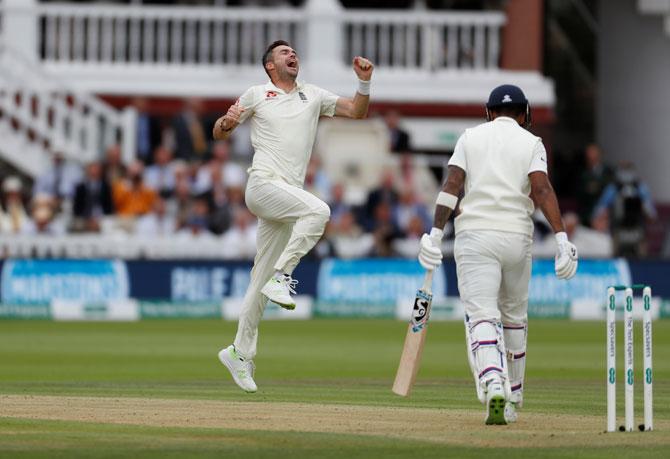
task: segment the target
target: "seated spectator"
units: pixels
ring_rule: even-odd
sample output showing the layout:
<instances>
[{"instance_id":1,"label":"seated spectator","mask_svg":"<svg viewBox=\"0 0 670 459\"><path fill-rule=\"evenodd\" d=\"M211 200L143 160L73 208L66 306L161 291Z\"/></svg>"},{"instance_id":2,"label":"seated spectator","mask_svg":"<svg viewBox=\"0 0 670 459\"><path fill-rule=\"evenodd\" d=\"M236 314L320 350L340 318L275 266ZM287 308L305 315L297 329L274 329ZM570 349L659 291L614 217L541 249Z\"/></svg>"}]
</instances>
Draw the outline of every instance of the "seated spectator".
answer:
<instances>
[{"instance_id":1,"label":"seated spectator","mask_svg":"<svg viewBox=\"0 0 670 459\"><path fill-rule=\"evenodd\" d=\"M103 170L103 174L107 182L112 185L126 176L126 167L123 163L122 158L122 152L120 146L117 144L112 144L107 148L102 165Z\"/></svg>"},{"instance_id":2,"label":"seated spectator","mask_svg":"<svg viewBox=\"0 0 670 459\"><path fill-rule=\"evenodd\" d=\"M366 256L372 251L374 244L374 237L368 233L363 233L362 229L357 224L353 213L349 210L342 213L336 221L332 221L327 227L326 233L332 244L336 257L345 259L360 258Z\"/></svg>"},{"instance_id":3,"label":"seated spectator","mask_svg":"<svg viewBox=\"0 0 670 459\"><path fill-rule=\"evenodd\" d=\"M175 188L177 183L181 181L185 181L189 183L189 187L191 187L193 183L193 172L189 164L181 160L173 160L173 171L175 179Z\"/></svg>"},{"instance_id":4,"label":"seated spectator","mask_svg":"<svg viewBox=\"0 0 670 459\"><path fill-rule=\"evenodd\" d=\"M177 223L175 219L168 215L165 199L158 197L155 201L151 212L138 218L135 228L135 232L138 236L147 237L163 237L173 235L176 231Z\"/></svg>"},{"instance_id":5,"label":"seated spectator","mask_svg":"<svg viewBox=\"0 0 670 459\"><path fill-rule=\"evenodd\" d=\"M328 203L331 212L330 221L334 224L338 224L341 217L346 213L351 212L351 206L344 201L345 191L343 184L337 182L332 188L330 195L331 199Z\"/></svg>"},{"instance_id":6,"label":"seated spectator","mask_svg":"<svg viewBox=\"0 0 670 459\"><path fill-rule=\"evenodd\" d=\"M101 164L97 162L91 162L86 167L86 177L75 188L73 208L73 216L72 231L100 232L100 219L104 216L112 214L114 211L111 186L104 178Z\"/></svg>"},{"instance_id":7,"label":"seated spectator","mask_svg":"<svg viewBox=\"0 0 670 459\"><path fill-rule=\"evenodd\" d=\"M604 190L609 184L613 182L614 174L611 168L603 162L601 149L595 144L589 144L584 151L584 159L585 165L580 177L576 194L578 201L580 219L583 225L590 225L594 207L597 203Z\"/></svg>"},{"instance_id":8,"label":"seated spectator","mask_svg":"<svg viewBox=\"0 0 670 459\"><path fill-rule=\"evenodd\" d=\"M54 197L59 203L63 199L69 200L73 197L75 185L80 182L82 178L82 171L80 167L67 161L61 152L55 152L52 158L53 162L51 167L43 174L37 177L34 186L33 194L44 194Z\"/></svg>"},{"instance_id":9,"label":"seated spectator","mask_svg":"<svg viewBox=\"0 0 670 459\"><path fill-rule=\"evenodd\" d=\"M387 168L383 171L380 185L369 192L365 208L365 215L367 219L366 226L369 231L372 231L374 224L374 213L379 206L380 203L388 204L392 212L398 202L399 197L395 185L395 177L394 172L391 168Z\"/></svg>"},{"instance_id":10,"label":"seated spectator","mask_svg":"<svg viewBox=\"0 0 670 459\"><path fill-rule=\"evenodd\" d=\"M184 225L186 219L190 208L190 204L193 197L191 181L185 176L177 180L174 193L170 198L166 200L166 212L168 216L176 221L178 229L179 228Z\"/></svg>"},{"instance_id":11,"label":"seated spectator","mask_svg":"<svg viewBox=\"0 0 670 459\"><path fill-rule=\"evenodd\" d=\"M418 202L432 206L439 191L439 187L436 178L430 169L426 160L412 154L407 153L400 156L400 182L403 186L412 190Z\"/></svg>"},{"instance_id":12,"label":"seated spectator","mask_svg":"<svg viewBox=\"0 0 670 459\"><path fill-rule=\"evenodd\" d=\"M563 219L566 232L570 241L576 245L579 252L580 257L587 258L610 258L613 254L613 247L612 238L608 232L606 219L603 230L598 230L586 227L580 224L579 215L573 212L568 212L563 215ZM555 255L556 249L555 237L553 233L534 243L533 250L533 255L538 257L551 258Z\"/></svg>"},{"instance_id":13,"label":"seated spectator","mask_svg":"<svg viewBox=\"0 0 670 459\"><path fill-rule=\"evenodd\" d=\"M201 198L197 198L192 200L184 222L179 229L176 235L181 238L206 238L214 236L208 229L208 206L206 200Z\"/></svg>"},{"instance_id":14,"label":"seated spectator","mask_svg":"<svg viewBox=\"0 0 670 459\"><path fill-rule=\"evenodd\" d=\"M2 186L2 202L4 210L0 209L0 233L11 234L20 234L25 226L29 219L24 205L22 192L23 188L22 183L20 178L16 176L9 176L4 179Z\"/></svg>"},{"instance_id":15,"label":"seated spectator","mask_svg":"<svg viewBox=\"0 0 670 459\"><path fill-rule=\"evenodd\" d=\"M371 255L377 257L390 257L394 256L393 245L394 240L404 236L397 226L393 218L393 211L391 205L386 202L380 202L375 209L372 230L375 243Z\"/></svg>"},{"instance_id":16,"label":"seated spectator","mask_svg":"<svg viewBox=\"0 0 670 459\"><path fill-rule=\"evenodd\" d=\"M153 164L145 169L144 176L144 181L147 186L155 191L161 196L165 198L170 196L174 192L175 182L175 165L172 161L172 152L167 148L163 146L159 146L154 150L153 159Z\"/></svg>"},{"instance_id":17,"label":"seated spectator","mask_svg":"<svg viewBox=\"0 0 670 459\"><path fill-rule=\"evenodd\" d=\"M622 161L616 171L615 182L607 186L597 204L593 216L594 220L601 217L603 213L607 213L610 222L615 254L619 256L626 256L637 257L646 255L647 250L645 233L646 221L656 219L657 215L650 191L647 185L639 179L634 164L629 161Z\"/></svg>"},{"instance_id":18,"label":"seated spectator","mask_svg":"<svg viewBox=\"0 0 670 459\"><path fill-rule=\"evenodd\" d=\"M118 180L113 185L113 199L117 214L122 217L133 218L143 215L151 211L157 196L156 192L144 184L143 177L143 165L141 161L137 160L129 165L127 173L127 178Z\"/></svg>"},{"instance_id":19,"label":"seated spectator","mask_svg":"<svg viewBox=\"0 0 670 459\"><path fill-rule=\"evenodd\" d=\"M579 217L576 213L569 212L563 215L565 229L569 240L577 246L580 256L586 258L590 257L595 258L605 258L612 257L613 253L613 245L612 238L607 231L598 231L581 225Z\"/></svg>"},{"instance_id":20,"label":"seated spectator","mask_svg":"<svg viewBox=\"0 0 670 459\"><path fill-rule=\"evenodd\" d=\"M221 181L225 187L230 183L237 185L241 182L243 187L246 182L246 174L245 170L240 164L230 161L230 143L227 141L217 141L212 148L212 159L197 169L194 187L195 192L199 194L209 192L215 184L215 180Z\"/></svg>"},{"instance_id":21,"label":"seated spectator","mask_svg":"<svg viewBox=\"0 0 670 459\"><path fill-rule=\"evenodd\" d=\"M246 209L242 208L238 208L234 213L232 226L224 233L221 239L225 258L234 259L253 259L256 254L256 245L257 223L253 215Z\"/></svg>"},{"instance_id":22,"label":"seated spectator","mask_svg":"<svg viewBox=\"0 0 670 459\"><path fill-rule=\"evenodd\" d=\"M399 201L397 205L394 209L394 218L397 225L401 231L407 231L412 220L417 216L423 224L424 232L429 232L432 225L432 219L426 206L417 200L414 192L411 186L406 186L402 191L399 197Z\"/></svg>"},{"instance_id":23,"label":"seated spectator","mask_svg":"<svg viewBox=\"0 0 670 459\"><path fill-rule=\"evenodd\" d=\"M393 248L396 253L402 257L414 259L418 256L420 245L420 238L426 230L425 222L421 216L415 214L410 218L405 231L405 237L397 239L393 243Z\"/></svg>"},{"instance_id":24,"label":"seated spectator","mask_svg":"<svg viewBox=\"0 0 670 459\"><path fill-rule=\"evenodd\" d=\"M34 196L31 206L31 215L32 219L27 221L26 225L22 228L22 234L34 236L37 235L44 235L55 236L65 234L65 226L62 221L55 217L56 198L46 194L38 194Z\"/></svg>"},{"instance_id":25,"label":"seated spectator","mask_svg":"<svg viewBox=\"0 0 670 459\"><path fill-rule=\"evenodd\" d=\"M233 208L229 206L228 191L223 182L221 177L222 173L222 169L218 167L210 168L206 164L205 166L211 174L211 187L205 192L201 194L208 202L209 210L209 229L215 234L219 235L226 231L230 226L233 220Z\"/></svg>"}]
</instances>

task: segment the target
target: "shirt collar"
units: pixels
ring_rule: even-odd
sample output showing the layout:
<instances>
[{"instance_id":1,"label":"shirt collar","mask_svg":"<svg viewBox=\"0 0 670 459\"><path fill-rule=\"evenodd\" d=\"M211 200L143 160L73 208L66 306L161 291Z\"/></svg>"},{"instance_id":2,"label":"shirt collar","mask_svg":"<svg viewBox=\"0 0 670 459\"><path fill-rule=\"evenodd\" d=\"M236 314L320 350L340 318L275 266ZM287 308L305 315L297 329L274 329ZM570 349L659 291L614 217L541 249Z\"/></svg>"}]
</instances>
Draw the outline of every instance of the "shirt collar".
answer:
<instances>
[{"instance_id":1,"label":"shirt collar","mask_svg":"<svg viewBox=\"0 0 670 459\"><path fill-rule=\"evenodd\" d=\"M276 87L270 79L263 88L267 91L274 91L282 94L286 94L286 93L283 89ZM303 89L305 84L304 81L300 80L296 80L296 85L295 90L299 91Z\"/></svg>"},{"instance_id":2,"label":"shirt collar","mask_svg":"<svg viewBox=\"0 0 670 459\"><path fill-rule=\"evenodd\" d=\"M510 117L506 116L498 116L492 121L497 121L512 122L516 123L518 122L514 119Z\"/></svg>"}]
</instances>

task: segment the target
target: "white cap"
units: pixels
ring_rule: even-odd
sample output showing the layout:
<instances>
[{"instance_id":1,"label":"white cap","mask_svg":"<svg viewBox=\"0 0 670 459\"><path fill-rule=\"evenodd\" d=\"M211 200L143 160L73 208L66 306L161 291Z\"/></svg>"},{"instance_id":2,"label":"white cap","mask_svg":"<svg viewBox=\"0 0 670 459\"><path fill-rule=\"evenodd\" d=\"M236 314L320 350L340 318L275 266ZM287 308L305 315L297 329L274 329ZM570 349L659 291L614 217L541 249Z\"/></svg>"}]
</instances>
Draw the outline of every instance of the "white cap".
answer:
<instances>
[{"instance_id":1,"label":"white cap","mask_svg":"<svg viewBox=\"0 0 670 459\"><path fill-rule=\"evenodd\" d=\"M22 183L19 177L15 176L8 176L3 183L3 191L7 193L14 192L20 192L22 188Z\"/></svg>"}]
</instances>

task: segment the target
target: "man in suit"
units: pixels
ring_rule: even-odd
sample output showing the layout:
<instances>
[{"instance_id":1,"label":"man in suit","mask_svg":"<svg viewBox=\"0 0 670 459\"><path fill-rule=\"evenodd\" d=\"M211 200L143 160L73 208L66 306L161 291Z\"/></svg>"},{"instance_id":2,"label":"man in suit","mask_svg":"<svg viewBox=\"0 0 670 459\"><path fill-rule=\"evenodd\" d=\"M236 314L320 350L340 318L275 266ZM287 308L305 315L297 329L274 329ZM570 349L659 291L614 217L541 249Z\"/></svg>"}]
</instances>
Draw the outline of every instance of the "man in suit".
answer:
<instances>
[{"instance_id":1,"label":"man in suit","mask_svg":"<svg viewBox=\"0 0 670 459\"><path fill-rule=\"evenodd\" d=\"M104 177L102 171L102 165L98 162L91 162L86 167L86 175L84 179L76 185L74 194L73 211L74 217L73 226L73 230L78 231L92 231L96 232L100 230L100 218L113 213L114 209L113 205L111 187Z\"/></svg>"},{"instance_id":2,"label":"man in suit","mask_svg":"<svg viewBox=\"0 0 670 459\"><path fill-rule=\"evenodd\" d=\"M393 152L407 152L411 150L411 143L409 134L400 127L400 113L394 110L390 110L384 117L384 120L389 131L390 141L390 150Z\"/></svg>"}]
</instances>

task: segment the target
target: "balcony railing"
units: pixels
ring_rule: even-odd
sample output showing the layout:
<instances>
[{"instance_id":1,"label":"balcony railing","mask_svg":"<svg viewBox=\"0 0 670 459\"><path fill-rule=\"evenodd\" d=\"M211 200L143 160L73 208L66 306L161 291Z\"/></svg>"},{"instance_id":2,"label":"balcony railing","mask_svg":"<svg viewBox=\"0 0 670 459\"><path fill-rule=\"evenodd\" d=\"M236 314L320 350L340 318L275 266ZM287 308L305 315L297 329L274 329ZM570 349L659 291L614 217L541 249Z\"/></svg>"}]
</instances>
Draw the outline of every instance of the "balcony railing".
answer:
<instances>
[{"instance_id":1,"label":"balcony railing","mask_svg":"<svg viewBox=\"0 0 670 459\"><path fill-rule=\"evenodd\" d=\"M511 72L514 81L528 89L536 105L551 104L553 100L551 83L536 71L510 72L501 68L502 30L507 18L501 11L357 10L344 10L337 0L307 0L304 7L259 8L247 7L117 5L92 3L39 3L35 0L3 0L0 4L4 42L41 66L48 72L66 79L84 91L112 94L143 94L169 96L237 97L252 84L261 83L266 77L260 63L266 45L276 39L286 39L296 48L301 58L301 77L341 94L352 92L351 58L359 54L368 57L376 64L374 96L377 100L423 102L481 103L492 86L511 79L505 76Z\"/></svg>"},{"instance_id":2,"label":"balcony railing","mask_svg":"<svg viewBox=\"0 0 670 459\"><path fill-rule=\"evenodd\" d=\"M280 37L292 43L296 49L319 49L306 44L305 35L310 23L309 9L273 9L243 8L126 6L104 5L79 5L55 3L39 5L39 57L47 63L106 65L211 66L234 66L259 65L265 45ZM498 12L474 13L446 12L356 11L335 15L331 19L339 24L339 36L321 38L341 41L345 51L342 56L346 65L354 55L366 55L375 61L380 68L437 70L442 69L498 68L501 29L505 16Z\"/></svg>"},{"instance_id":3,"label":"balcony railing","mask_svg":"<svg viewBox=\"0 0 670 459\"><path fill-rule=\"evenodd\" d=\"M500 29L505 21L504 15L498 12L472 13L450 12L401 12L397 11L381 13L372 11L356 11L343 14L343 34L346 52L346 61L357 55L365 55L372 59L379 68L388 68L396 70L417 68L430 72L446 69L495 69L499 68L500 42Z\"/></svg>"},{"instance_id":4,"label":"balcony railing","mask_svg":"<svg viewBox=\"0 0 670 459\"><path fill-rule=\"evenodd\" d=\"M99 65L190 66L205 67L227 65L234 66L259 65L266 44L280 36L299 45L301 41L300 29L304 22L304 13L290 9L277 10L203 7L133 6L55 3L39 5L37 9L39 20L39 56L46 63Z\"/></svg>"}]
</instances>

